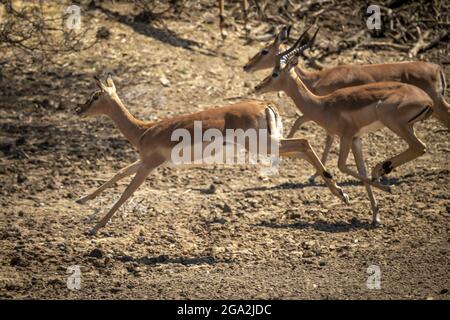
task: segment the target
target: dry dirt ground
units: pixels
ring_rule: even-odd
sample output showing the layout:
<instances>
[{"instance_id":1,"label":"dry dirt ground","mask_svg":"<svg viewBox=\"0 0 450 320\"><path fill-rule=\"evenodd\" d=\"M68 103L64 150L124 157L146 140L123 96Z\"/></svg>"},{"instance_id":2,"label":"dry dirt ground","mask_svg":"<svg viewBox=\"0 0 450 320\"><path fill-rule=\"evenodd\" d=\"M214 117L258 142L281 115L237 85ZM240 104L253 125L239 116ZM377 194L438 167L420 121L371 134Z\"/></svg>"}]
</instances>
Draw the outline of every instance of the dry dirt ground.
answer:
<instances>
[{"instance_id":1,"label":"dry dirt ground","mask_svg":"<svg viewBox=\"0 0 450 320\"><path fill-rule=\"evenodd\" d=\"M327 166L352 199L350 205L343 204L326 189L320 180L315 186L308 183L312 168L301 160L282 160L279 175L261 179L255 166L183 170L161 169L151 175L119 214L95 238L85 234L121 194L129 179L125 179L86 206L73 202L137 158L135 151L106 118L83 120L71 114L72 104L84 101L94 89L92 74L113 72L119 94L134 115L142 119L153 120L255 97L273 100L282 112L286 132L295 120L296 108L286 96L275 94L254 96L250 89L268 73L243 74L242 66L261 44L246 45L245 40L232 32L224 43L220 38L217 23L207 23L212 17L167 19L162 27L114 19L108 10L93 10L87 15L90 21L109 29L111 36L87 51L71 55L39 78L32 70L19 77L5 69L1 79L0 122L2 139L14 139L17 147L2 148L0 163L0 298L78 298L199 299L214 298L310 299L449 299L449 280L450 150L449 133L434 119L416 125L418 136L429 146L425 155L391 173L390 183L395 185L393 195L375 190L384 224L381 228L371 229L369 205L364 186L337 171L335 144ZM385 129L363 138L364 148L369 168L407 146ZM323 63L329 66L347 62L359 63L407 60L406 55L393 51L368 51L358 50L328 57ZM296 135L307 138L319 153L322 149L324 131L314 124L307 124ZM369 265L380 266L382 288L371 291L366 285ZM67 289L68 267L75 265L81 269L81 289ZM421 58L432 61L445 52L434 48ZM334 36L333 30L324 29L317 39L324 43ZM125 15L127 10L118 6L107 9ZM297 32L304 27L300 22L296 27Z\"/></svg>"}]
</instances>

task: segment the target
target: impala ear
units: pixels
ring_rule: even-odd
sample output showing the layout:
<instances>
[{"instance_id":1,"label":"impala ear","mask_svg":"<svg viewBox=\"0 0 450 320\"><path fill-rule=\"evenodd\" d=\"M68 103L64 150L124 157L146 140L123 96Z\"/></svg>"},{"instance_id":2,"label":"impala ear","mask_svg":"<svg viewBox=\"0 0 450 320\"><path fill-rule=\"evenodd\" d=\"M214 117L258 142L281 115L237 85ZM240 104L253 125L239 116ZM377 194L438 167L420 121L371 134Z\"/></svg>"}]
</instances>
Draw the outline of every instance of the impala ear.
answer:
<instances>
[{"instance_id":1,"label":"impala ear","mask_svg":"<svg viewBox=\"0 0 450 320\"><path fill-rule=\"evenodd\" d=\"M111 88L114 91L116 91L116 88L112 78L112 74L110 73L108 73L107 77L106 82L110 90Z\"/></svg>"},{"instance_id":2,"label":"impala ear","mask_svg":"<svg viewBox=\"0 0 450 320\"><path fill-rule=\"evenodd\" d=\"M94 76L95 81L97 86L103 91L106 91L106 87L97 76Z\"/></svg>"}]
</instances>

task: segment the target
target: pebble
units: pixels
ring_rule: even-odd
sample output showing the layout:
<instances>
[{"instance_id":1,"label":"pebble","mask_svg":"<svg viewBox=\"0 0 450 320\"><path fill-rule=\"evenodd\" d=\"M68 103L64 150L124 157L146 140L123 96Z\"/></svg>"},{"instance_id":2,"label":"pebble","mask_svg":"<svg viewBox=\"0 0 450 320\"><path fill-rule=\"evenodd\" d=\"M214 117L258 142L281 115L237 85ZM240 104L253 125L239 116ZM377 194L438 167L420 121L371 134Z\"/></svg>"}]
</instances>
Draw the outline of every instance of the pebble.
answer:
<instances>
[{"instance_id":1,"label":"pebble","mask_svg":"<svg viewBox=\"0 0 450 320\"><path fill-rule=\"evenodd\" d=\"M100 249L96 248L92 250L88 255L89 257L98 258L102 258L104 256L104 252Z\"/></svg>"},{"instance_id":2,"label":"pebble","mask_svg":"<svg viewBox=\"0 0 450 320\"><path fill-rule=\"evenodd\" d=\"M26 259L19 255L18 256L14 256L10 261L10 265L13 266L25 267L29 266L30 263Z\"/></svg>"},{"instance_id":3,"label":"pebble","mask_svg":"<svg viewBox=\"0 0 450 320\"><path fill-rule=\"evenodd\" d=\"M171 83L170 80L168 80L165 76L161 76L159 80L162 85L166 87L169 87Z\"/></svg>"}]
</instances>

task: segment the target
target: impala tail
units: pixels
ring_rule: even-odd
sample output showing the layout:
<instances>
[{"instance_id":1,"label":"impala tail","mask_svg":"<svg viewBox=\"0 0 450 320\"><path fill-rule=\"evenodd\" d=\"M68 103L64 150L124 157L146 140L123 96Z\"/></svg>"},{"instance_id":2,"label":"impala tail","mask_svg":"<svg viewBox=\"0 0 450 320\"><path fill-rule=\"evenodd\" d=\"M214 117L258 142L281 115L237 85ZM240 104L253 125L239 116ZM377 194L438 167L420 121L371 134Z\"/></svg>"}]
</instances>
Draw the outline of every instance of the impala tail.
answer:
<instances>
[{"instance_id":1,"label":"impala tail","mask_svg":"<svg viewBox=\"0 0 450 320\"><path fill-rule=\"evenodd\" d=\"M283 130L281 119L277 110L274 106L271 105L270 104L266 110L266 117L268 125L268 130L270 135L275 138L278 139L282 138Z\"/></svg>"}]
</instances>

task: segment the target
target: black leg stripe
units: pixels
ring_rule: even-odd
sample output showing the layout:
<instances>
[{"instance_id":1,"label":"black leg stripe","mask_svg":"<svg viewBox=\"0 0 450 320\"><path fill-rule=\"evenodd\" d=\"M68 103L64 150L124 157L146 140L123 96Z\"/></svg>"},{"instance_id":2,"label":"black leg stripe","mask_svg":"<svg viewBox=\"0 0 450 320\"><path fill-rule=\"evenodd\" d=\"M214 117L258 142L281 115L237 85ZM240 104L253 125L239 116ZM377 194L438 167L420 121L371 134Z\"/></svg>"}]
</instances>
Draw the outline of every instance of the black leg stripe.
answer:
<instances>
[{"instance_id":1,"label":"black leg stripe","mask_svg":"<svg viewBox=\"0 0 450 320\"><path fill-rule=\"evenodd\" d=\"M412 122L416 119L421 116L424 112L428 112L430 110L428 109L432 109L428 106L427 107L423 109L420 113L415 116L410 120L407 122L410 123Z\"/></svg>"}]
</instances>

